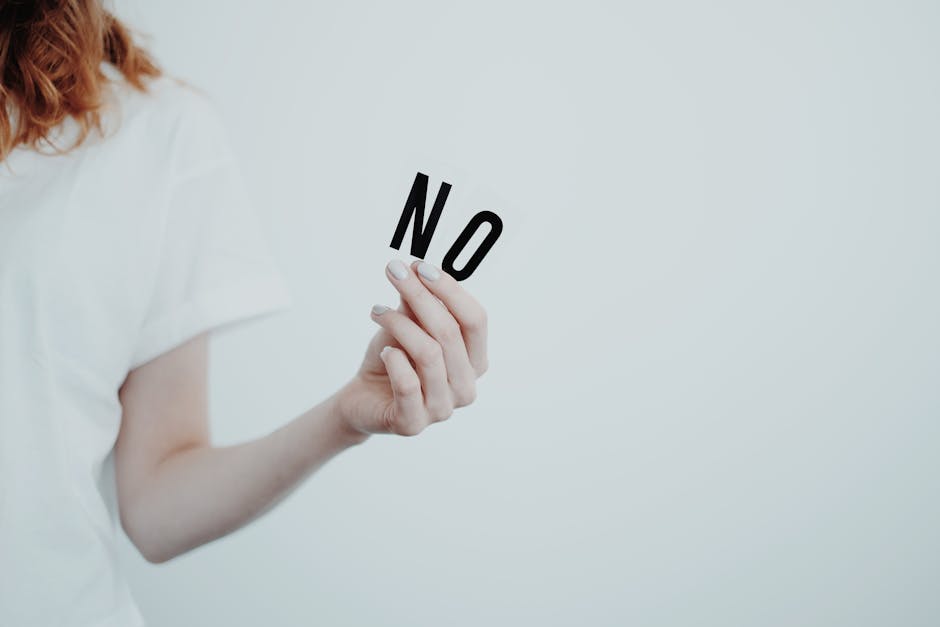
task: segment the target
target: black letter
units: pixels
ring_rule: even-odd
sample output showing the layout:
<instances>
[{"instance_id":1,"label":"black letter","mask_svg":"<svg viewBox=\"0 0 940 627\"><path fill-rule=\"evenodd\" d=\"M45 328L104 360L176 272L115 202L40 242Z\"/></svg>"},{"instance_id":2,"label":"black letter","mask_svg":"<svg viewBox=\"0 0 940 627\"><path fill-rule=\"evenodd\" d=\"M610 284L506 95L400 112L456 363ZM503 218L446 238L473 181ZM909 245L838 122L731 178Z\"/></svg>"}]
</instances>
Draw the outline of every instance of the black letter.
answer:
<instances>
[{"instance_id":1,"label":"black letter","mask_svg":"<svg viewBox=\"0 0 940 627\"><path fill-rule=\"evenodd\" d=\"M400 249L407 228L413 214L415 218L411 246L411 255L420 259L424 258L451 188L450 184L442 182L433 207L425 225L424 220L428 183L428 175L418 172L406 202L399 222L390 245L394 249Z\"/></svg>"},{"instance_id":2,"label":"black letter","mask_svg":"<svg viewBox=\"0 0 940 627\"><path fill-rule=\"evenodd\" d=\"M459 281L466 279L473 273L500 235L503 227L502 221L495 213L488 211L481 211L474 216L458 237L445 256L442 265L442 269ZM453 263L476 231L485 222L490 223L491 229L477 250L462 269L458 271L454 268Z\"/></svg>"}]
</instances>

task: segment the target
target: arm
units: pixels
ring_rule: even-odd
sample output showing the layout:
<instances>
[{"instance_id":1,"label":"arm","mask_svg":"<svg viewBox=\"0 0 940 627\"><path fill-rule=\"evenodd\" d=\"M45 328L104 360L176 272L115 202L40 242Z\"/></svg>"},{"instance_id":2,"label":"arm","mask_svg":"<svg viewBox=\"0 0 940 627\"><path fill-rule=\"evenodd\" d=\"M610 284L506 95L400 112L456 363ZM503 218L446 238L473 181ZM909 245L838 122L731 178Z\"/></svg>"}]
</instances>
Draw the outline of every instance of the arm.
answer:
<instances>
[{"instance_id":1,"label":"arm","mask_svg":"<svg viewBox=\"0 0 940 627\"><path fill-rule=\"evenodd\" d=\"M335 410L335 398L328 399L265 437L238 445L215 448L209 443L206 395L207 385L207 337L202 335L131 372L119 393L125 413L115 451L120 515L125 531L146 559L158 563L224 535L249 522L287 495L295 485L339 452L369 437L346 427Z\"/></svg>"},{"instance_id":2,"label":"arm","mask_svg":"<svg viewBox=\"0 0 940 627\"><path fill-rule=\"evenodd\" d=\"M115 457L120 518L129 538L147 560L160 563L237 529L264 513L335 455L377 433L418 434L429 424L446 419L455 408L473 402L476 378L486 369L486 313L451 277L424 264L421 272L393 262L386 274L403 298L397 310L374 308L372 317L381 327L369 345L360 371L337 393L267 436L235 446L215 447L210 445L207 410L207 340L204 334L130 372L119 393L124 412Z\"/></svg>"}]
</instances>

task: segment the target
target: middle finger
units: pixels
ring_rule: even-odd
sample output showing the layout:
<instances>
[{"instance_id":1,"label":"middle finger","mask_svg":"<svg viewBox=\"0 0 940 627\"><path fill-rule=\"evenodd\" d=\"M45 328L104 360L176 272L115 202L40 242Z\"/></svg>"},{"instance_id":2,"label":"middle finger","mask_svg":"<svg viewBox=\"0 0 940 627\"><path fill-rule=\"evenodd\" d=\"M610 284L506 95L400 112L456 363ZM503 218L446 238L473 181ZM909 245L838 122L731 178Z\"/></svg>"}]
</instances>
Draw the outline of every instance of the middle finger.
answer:
<instances>
[{"instance_id":1,"label":"middle finger","mask_svg":"<svg viewBox=\"0 0 940 627\"><path fill-rule=\"evenodd\" d=\"M394 260L386 266L389 279L401 295L404 303L427 333L439 343L442 349L447 370L447 376L454 394L456 405L461 406L471 403L475 395L476 372L470 360L464 338L459 324L444 304L419 280L414 271L399 260Z\"/></svg>"}]
</instances>

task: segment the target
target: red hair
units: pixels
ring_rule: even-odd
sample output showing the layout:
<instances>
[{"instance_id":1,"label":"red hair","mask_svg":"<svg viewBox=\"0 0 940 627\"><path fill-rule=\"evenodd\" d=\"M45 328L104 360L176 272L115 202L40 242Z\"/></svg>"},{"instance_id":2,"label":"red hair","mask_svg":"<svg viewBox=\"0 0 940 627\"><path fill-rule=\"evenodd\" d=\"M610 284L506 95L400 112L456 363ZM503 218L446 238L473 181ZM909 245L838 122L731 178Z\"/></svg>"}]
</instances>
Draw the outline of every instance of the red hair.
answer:
<instances>
[{"instance_id":1,"label":"red hair","mask_svg":"<svg viewBox=\"0 0 940 627\"><path fill-rule=\"evenodd\" d=\"M160 70L146 51L136 45L128 28L104 8L100 0L0 0L0 162L21 144L37 148L55 127L71 116L79 123L80 133L72 147L53 146L58 151L73 148L82 142L93 129L101 130L101 112L104 102L104 90L108 81L100 66L106 62L117 68L129 84L142 91L146 89L145 80L160 76Z\"/></svg>"}]
</instances>

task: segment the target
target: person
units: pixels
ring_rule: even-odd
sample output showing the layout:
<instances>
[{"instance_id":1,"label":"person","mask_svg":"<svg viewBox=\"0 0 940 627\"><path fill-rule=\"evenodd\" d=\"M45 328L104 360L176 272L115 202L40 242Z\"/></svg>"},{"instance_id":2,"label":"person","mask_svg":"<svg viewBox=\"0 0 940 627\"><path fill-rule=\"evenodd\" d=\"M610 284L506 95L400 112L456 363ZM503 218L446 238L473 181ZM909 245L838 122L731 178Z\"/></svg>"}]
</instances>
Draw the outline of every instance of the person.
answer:
<instances>
[{"instance_id":1,"label":"person","mask_svg":"<svg viewBox=\"0 0 940 627\"><path fill-rule=\"evenodd\" d=\"M402 298L397 308L376 305L369 314L378 326L358 371L334 394L265 437L230 447L211 446L207 423L207 344L212 330L290 307L292 295L259 231L257 217L247 204L238 169L216 107L200 93L166 76L123 24L95 0L6 0L0 4L0 373L0 625L139 625L144 623L115 562L118 522L145 559L161 563L239 528L265 512L332 457L380 432L412 436L474 400L477 380L487 369L487 312L456 280L428 263L391 260L384 272Z\"/></svg>"}]
</instances>

